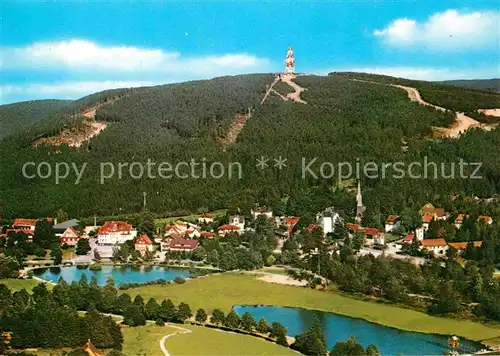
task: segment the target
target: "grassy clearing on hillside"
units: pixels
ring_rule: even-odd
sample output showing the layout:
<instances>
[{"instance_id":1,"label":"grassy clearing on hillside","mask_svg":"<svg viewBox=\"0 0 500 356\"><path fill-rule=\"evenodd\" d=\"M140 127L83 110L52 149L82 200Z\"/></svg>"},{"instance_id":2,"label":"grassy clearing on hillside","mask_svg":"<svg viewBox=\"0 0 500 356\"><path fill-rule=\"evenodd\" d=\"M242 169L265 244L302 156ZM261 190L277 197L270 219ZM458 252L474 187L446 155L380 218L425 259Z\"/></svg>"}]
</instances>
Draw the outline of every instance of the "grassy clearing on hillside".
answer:
<instances>
[{"instance_id":1,"label":"grassy clearing on hillside","mask_svg":"<svg viewBox=\"0 0 500 356\"><path fill-rule=\"evenodd\" d=\"M10 289L14 292L22 289L26 289L27 291L31 291L33 287L40 283L40 282L34 279L0 279L0 283L4 284ZM46 287L49 289L53 288L53 284L46 283Z\"/></svg>"},{"instance_id":2,"label":"grassy clearing on hillside","mask_svg":"<svg viewBox=\"0 0 500 356\"><path fill-rule=\"evenodd\" d=\"M376 323L404 330L448 335L453 334L477 341L500 337L500 330L486 325L470 321L430 316L424 313L391 305L353 299L331 292L324 292L303 288L273 284L258 280L254 276L242 274L225 274L190 280L181 285L157 286L146 286L125 291L133 297L139 293L146 301L149 297L153 297L160 301L169 297L176 303L187 302L193 311L201 307L210 312L217 307L227 313L233 305L244 304L254 304L277 305L306 308L327 311L353 317L360 318Z\"/></svg>"},{"instance_id":3,"label":"grassy clearing on hillside","mask_svg":"<svg viewBox=\"0 0 500 356\"><path fill-rule=\"evenodd\" d=\"M263 272L275 274L282 275L286 275L286 270L285 268L275 267L264 267L258 270L259 272Z\"/></svg>"},{"instance_id":4,"label":"grassy clearing on hillside","mask_svg":"<svg viewBox=\"0 0 500 356\"><path fill-rule=\"evenodd\" d=\"M295 353L288 349L264 340L250 336L224 332L214 329L189 325L182 325L182 327L193 331L189 334L179 334L168 338L165 343L166 348L172 355L212 355L216 356L221 355L291 355ZM123 354L127 356L163 356L159 343L163 336L180 331L169 326L161 327L154 325L147 325L140 327L122 329L124 336Z\"/></svg>"},{"instance_id":5,"label":"grassy clearing on hillside","mask_svg":"<svg viewBox=\"0 0 500 356\"><path fill-rule=\"evenodd\" d=\"M190 215L180 216L154 219L154 222L157 227L164 227L168 223L172 223L178 220L185 220L195 222L197 222L197 220L201 214L192 214ZM223 215L225 214L227 210L225 209L220 209L222 210L218 210L207 213L214 216L214 217Z\"/></svg>"}]
</instances>

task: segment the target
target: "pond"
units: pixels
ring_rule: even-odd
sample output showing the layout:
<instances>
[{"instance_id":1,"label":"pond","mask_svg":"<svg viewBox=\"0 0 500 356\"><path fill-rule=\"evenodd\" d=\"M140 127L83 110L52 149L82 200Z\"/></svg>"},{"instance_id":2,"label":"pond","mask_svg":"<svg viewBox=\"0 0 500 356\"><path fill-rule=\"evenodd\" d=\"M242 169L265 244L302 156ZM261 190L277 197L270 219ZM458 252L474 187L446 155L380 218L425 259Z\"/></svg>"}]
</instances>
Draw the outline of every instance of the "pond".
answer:
<instances>
[{"instance_id":1,"label":"pond","mask_svg":"<svg viewBox=\"0 0 500 356\"><path fill-rule=\"evenodd\" d=\"M448 337L430 334L403 331L398 329L383 326L360 319L352 318L332 313L305 309L273 306L235 306L234 310L240 316L249 311L257 321L262 317L270 324L275 321L284 325L287 329L289 335L294 336L307 330L311 326L315 316L319 319L330 351L337 341L346 340L353 335L365 348L371 344L377 346L382 355L443 355L448 349ZM460 352L472 353L483 348L482 344L460 338Z\"/></svg>"},{"instance_id":2,"label":"pond","mask_svg":"<svg viewBox=\"0 0 500 356\"><path fill-rule=\"evenodd\" d=\"M188 278L191 274L188 269L162 267L158 266L146 266L142 267L124 266L117 266L103 265L101 271L93 271L89 269L78 266L43 268L33 270L34 276L41 278L45 280L57 283L61 277L68 283L75 281L79 281L84 274L90 282L94 276L100 286L104 285L109 277L113 278L117 287L122 283L145 283L163 279L168 281L173 280L177 277Z\"/></svg>"}]
</instances>

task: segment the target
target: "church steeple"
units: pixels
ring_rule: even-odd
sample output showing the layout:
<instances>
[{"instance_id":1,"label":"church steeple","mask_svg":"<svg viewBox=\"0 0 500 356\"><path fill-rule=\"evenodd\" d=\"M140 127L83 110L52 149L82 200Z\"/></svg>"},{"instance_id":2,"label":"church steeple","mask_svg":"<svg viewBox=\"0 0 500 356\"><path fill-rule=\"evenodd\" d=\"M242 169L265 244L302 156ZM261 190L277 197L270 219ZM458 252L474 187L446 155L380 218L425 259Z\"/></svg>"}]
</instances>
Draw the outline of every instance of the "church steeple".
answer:
<instances>
[{"instance_id":1,"label":"church steeple","mask_svg":"<svg viewBox=\"0 0 500 356\"><path fill-rule=\"evenodd\" d=\"M362 200L362 196L361 192L360 181L358 181L358 186L356 198L356 217L355 219L358 224L361 223L361 219L362 219L365 208L363 205Z\"/></svg>"}]
</instances>

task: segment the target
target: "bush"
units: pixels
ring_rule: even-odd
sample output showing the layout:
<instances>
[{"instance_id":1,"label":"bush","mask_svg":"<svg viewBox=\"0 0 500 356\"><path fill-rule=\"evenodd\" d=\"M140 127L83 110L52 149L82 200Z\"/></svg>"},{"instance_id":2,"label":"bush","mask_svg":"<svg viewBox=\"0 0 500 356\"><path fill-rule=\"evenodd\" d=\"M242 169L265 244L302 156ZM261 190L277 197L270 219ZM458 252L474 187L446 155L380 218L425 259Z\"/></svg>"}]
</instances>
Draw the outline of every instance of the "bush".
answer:
<instances>
[{"instance_id":1,"label":"bush","mask_svg":"<svg viewBox=\"0 0 500 356\"><path fill-rule=\"evenodd\" d=\"M100 271L102 270L102 266L98 264L92 264L89 268L90 271Z\"/></svg>"},{"instance_id":2,"label":"bush","mask_svg":"<svg viewBox=\"0 0 500 356\"><path fill-rule=\"evenodd\" d=\"M179 284L183 284L187 281L184 278L180 277L176 277L174 280L175 283Z\"/></svg>"},{"instance_id":3,"label":"bush","mask_svg":"<svg viewBox=\"0 0 500 356\"><path fill-rule=\"evenodd\" d=\"M164 326L165 324L165 323L161 318L157 318L155 324L158 326Z\"/></svg>"}]
</instances>

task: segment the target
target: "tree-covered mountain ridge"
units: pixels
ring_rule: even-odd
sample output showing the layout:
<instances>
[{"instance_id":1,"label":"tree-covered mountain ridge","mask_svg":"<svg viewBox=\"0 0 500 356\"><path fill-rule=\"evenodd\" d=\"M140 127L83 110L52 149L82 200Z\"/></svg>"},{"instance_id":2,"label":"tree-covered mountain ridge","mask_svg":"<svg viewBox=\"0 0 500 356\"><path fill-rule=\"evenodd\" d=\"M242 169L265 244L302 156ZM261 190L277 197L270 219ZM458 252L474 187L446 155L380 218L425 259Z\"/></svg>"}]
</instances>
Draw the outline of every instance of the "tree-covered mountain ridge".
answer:
<instances>
[{"instance_id":1,"label":"tree-covered mountain ridge","mask_svg":"<svg viewBox=\"0 0 500 356\"><path fill-rule=\"evenodd\" d=\"M376 85L351 79L392 83L417 88L424 100L454 111L472 111L482 108L498 108L500 95L438 84L354 73L341 73L328 76L297 76L293 82L306 89L300 96L307 104L285 101L278 95L270 95L261 106L261 101L274 78L272 74L244 75L160 86L106 91L80 99L48 118L10 135L0 142L3 154L0 158L0 196L4 217L50 215L60 207L74 216L106 215L138 211L142 209L144 191L148 194L147 209L160 214L176 214L237 206L246 207L256 203L276 206L290 214L308 214L334 202L346 205L351 198L348 193L332 189L338 182L335 178L319 179L301 176L301 161L305 156L332 163L360 161L382 162L419 160L425 156L440 161L463 159L484 161L484 178L475 182L461 179L411 182L406 180L361 178L366 194L366 200L376 202L371 208L377 212L388 212L408 205L419 204L452 191L488 196L499 191L499 163L493 157L499 154L499 130L486 131L472 129L455 140L429 141L433 126L444 127L454 124L454 114L410 101L406 91L387 85ZM218 179L135 179L126 173L121 179L109 179L102 185L99 180L100 163L139 162L153 161L174 163L192 158L225 164L240 162L244 173L241 179L222 178ZM37 139L59 135L62 130L73 127L84 118L83 113L97 105L94 120L106 123L107 128L77 148L70 148L65 145L55 148L49 145L32 146ZM52 167L59 162L71 162L78 166L88 164L84 173L77 185L74 178L55 183L53 179L36 178L28 179L21 176L24 162L48 162ZM220 137L225 137L235 118L252 113L231 147L221 151ZM261 155L269 158L286 157L288 165L284 170L255 170L255 159ZM286 97L287 90L277 85L276 90Z\"/></svg>"}]
</instances>

